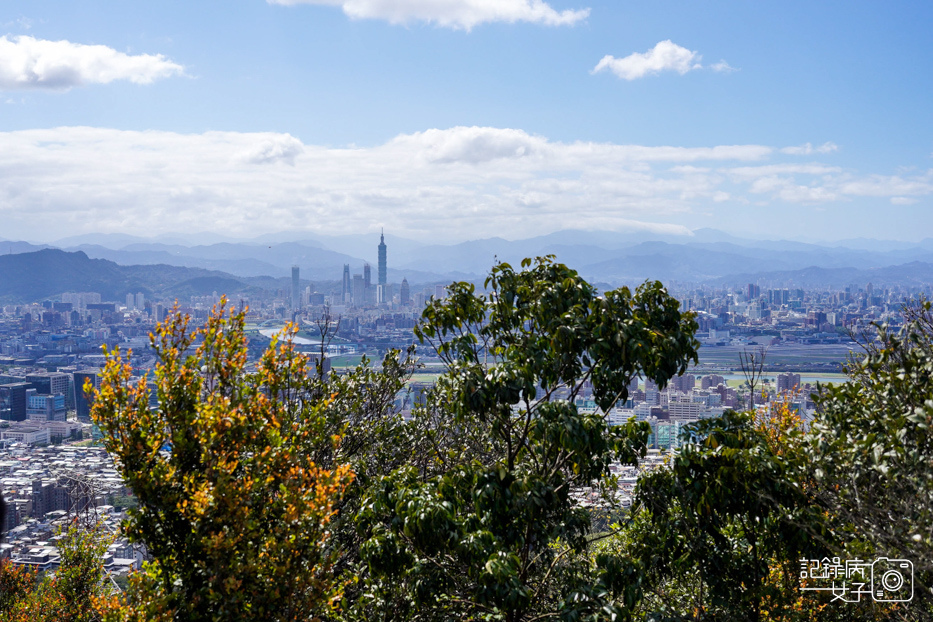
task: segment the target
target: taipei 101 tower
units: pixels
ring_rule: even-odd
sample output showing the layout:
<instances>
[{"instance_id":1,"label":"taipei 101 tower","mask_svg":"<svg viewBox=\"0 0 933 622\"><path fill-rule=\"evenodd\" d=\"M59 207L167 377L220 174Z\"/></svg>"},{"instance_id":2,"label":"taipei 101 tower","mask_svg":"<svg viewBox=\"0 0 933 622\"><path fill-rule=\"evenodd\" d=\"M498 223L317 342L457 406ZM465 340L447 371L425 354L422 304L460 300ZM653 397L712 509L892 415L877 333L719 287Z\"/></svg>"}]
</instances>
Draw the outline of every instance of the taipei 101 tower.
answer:
<instances>
[{"instance_id":1,"label":"taipei 101 tower","mask_svg":"<svg viewBox=\"0 0 933 622\"><path fill-rule=\"evenodd\" d=\"M378 246L378 278L377 285L382 286L383 290L387 283L387 248L384 239L384 232L381 232L380 238L380 242Z\"/></svg>"}]
</instances>

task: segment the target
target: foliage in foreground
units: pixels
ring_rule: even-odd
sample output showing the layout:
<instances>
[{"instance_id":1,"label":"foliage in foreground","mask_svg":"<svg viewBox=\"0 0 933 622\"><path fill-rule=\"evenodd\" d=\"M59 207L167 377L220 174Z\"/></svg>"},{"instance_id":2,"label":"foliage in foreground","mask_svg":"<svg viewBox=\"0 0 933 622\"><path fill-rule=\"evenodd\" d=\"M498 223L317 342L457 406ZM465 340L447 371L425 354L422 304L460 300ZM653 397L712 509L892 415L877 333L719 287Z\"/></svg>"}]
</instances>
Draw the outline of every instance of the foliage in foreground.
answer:
<instances>
[{"instance_id":1,"label":"foliage in foreground","mask_svg":"<svg viewBox=\"0 0 933 622\"><path fill-rule=\"evenodd\" d=\"M814 470L820 503L828 509L843 528L838 532L846 555L865 558L884 557L910 560L913 565L914 601L909 609L923 611L933 620L933 310L929 301L918 301L904 309L908 322L897 332L879 325L863 359L851 362L847 370L854 381L823 390L819 403L821 411L808 434L807 460Z\"/></svg>"},{"instance_id":2,"label":"foliage in foreground","mask_svg":"<svg viewBox=\"0 0 933 622\"><path fill-rule=\"evenodd\" d=\"M610 427L601 413L580 411L573 400L587 386L605 411L627 396L628 384L639 374L664 384L696 358L695 322L658 283L647 283L633 293L627 287L600 294L574 271L549 258L524 261L520 272L506 263L496 265L486 283L487 294L477 294L471 283L452 284L448 298L428 305L415 335L432 346L447 366L447 372L438 380L416 422L430 442L429 459L422 468L408 467L383 478L372 488L357 523L368 539L363 546L367 591L354 613L372 619L594 620L623 615L634 595L625 584L626 569L611 559L588 560L590 514L572 495L586 488L608 501L615 489L609 463L635 464L644 453L649 427L642 422Z\"/></svg>"},{"instance_id":3,"label":"foliage in foreground","mask_svg":"<svg viewBox=\"0 0 933 622\"><path fill-rule=\"evenodd\" d=\"M693 321L657 283L599 294L573 271L546 258L521 266L496 265L481 296L468 284L454 284L449 299L428 306L416 334L438 352L448 368L409 423L394 414L391 404L411 370L411 362L392 353L379 371L365 366L343 377L322 378L286 343L271 347L256 370L246 369L242 315L218 313L201 330L189 332L184 317L162 324L156 338L160 411L151 413L143 385L128 385L130 370L113 355L94 411L139 502L127 529L148 547L156 561L134 578L125 598L108 597L97 582L37 582L32 576L0 569L0 611L10 619L23 619L27 599L47 604L66 592L71 603L95 603L109 619L243 620L262 619L685 621L933 620L931 565L933 534L933 324L928 303L910 308L908 325L896 334L881 327L865 359L849 366L853 382L821 391L817 417L806 433L786 403L767 414L728 413L687 427L682 445L665 466L640 479L633 506L608 533L597 534L578 494L612 503L615 483L608 466L615 460L633 465L643 454L647 431L643 423L609 427L604 417L573 405L580 391L591 388L604 410L625 397L627 384L636 373L663 383L696 356ZM914 602L844 604L800 591L799 559L827 556L907 558L915 563ZM34 619L82 619L55 607Z\"/></svg>"},{"instance_id":4,"label":"foliage in foreground","mask_svg":"<svg viewBox=\"0 0 933 622\"><path fill-rule=\"evenodd\" d=\"M332 576L333 552L327 545L334 507L353 477L346 465L324 470L311 459L321 444L340 444L339 436L325 437L323 410L330 396L303 391L305 380L313 375L306 359L287 344L272 343L253 372L246 369L245 313L227 312L223 302L202 329L188 330L188 317L172 314L151 339L159 361L155 374L160 409L150 410L145 378L131 385L132 368L115 352L110 353L91 413L105 434L107 449L116 459L124 480L140 501L124 528L131 539L144 544L154 559L131 584L125 611L112 611L112 617L197 620L296 620L326 611L341 595L341 584Z\"/></svg>"},{"instance_id":5,"label":"foliage in foreground","mask_svg":"<svg viewBox=\"0 0 933 622\"><path fill-rule=\"evenodd\" d=\"M61 564L56 573L39 577L33 572L25 568L16 568L7 560L0 561L0 622L92 622L100 620L97 600L109 597L111 589L105 578L102 557L110 539L96 529L84 529L73 523L64 533L57 547L61 558Z\"/></svg>"}]
</instances>

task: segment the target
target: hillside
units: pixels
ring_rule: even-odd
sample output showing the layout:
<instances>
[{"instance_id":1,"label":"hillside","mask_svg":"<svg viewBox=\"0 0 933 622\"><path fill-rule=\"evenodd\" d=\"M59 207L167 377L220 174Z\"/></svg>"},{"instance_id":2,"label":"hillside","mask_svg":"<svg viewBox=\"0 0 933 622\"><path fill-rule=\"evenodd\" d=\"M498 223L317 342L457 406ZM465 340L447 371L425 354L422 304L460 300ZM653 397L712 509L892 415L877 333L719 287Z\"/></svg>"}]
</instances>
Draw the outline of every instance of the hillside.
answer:
<instances>
[{"instance_id":1,"label":"hillside","mask_svg":"<svg viewBox=\"0 0 933 622\"><path fill-rule=\"evenodd\" d=\"M186 296L213 292L233 293L252 289L243 281L225 273L201 269L162 265L141 265L122 266L104 259L91 259L83 252L70 252L54 249L44 249L39 251L0 255L0 301L11 303L26 303L60 296L63 292L76 291L100 292L102 299L120 301L130 292L143 292L147 297Z\"/></svg>"}]
</instances>

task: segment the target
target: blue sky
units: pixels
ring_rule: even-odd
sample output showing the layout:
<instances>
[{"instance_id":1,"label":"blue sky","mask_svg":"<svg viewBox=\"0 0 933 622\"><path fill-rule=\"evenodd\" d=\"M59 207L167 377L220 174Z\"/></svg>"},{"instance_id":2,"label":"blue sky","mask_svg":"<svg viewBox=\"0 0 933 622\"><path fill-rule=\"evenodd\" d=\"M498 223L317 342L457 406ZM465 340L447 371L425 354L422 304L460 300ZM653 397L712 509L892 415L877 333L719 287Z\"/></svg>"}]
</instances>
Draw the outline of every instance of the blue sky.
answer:
<instances>
[{"instance_id":1,"label":"blue sky","mask_svg":"<svg viewBox=\"0 0 933 622\"><path fill-rule=\"evenodd\" d=\"M933 236L933 40L933 2L705 2L689 1L587 2L524 0L243 0L153 3L32 1L2 3L0 25L0 237L43 241L86 232L155 233L202 230L242 237L295 228L325 233L368 232L384 227L404 236L445 241L495 236L521 238L565 228L683 232L706 226L753 237L831 240L858 237L916 240Z\"/></svg>"}]
</instances>

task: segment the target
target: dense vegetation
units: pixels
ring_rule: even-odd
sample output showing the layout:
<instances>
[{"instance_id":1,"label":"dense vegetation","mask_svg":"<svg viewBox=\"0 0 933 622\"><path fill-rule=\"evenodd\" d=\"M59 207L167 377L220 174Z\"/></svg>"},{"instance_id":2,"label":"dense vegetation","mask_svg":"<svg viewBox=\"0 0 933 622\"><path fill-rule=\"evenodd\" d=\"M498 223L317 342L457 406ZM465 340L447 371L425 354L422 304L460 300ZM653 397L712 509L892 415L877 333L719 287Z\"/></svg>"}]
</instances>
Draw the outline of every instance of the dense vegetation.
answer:
<instances>
[{"instance_id":1,"label":"dense vegetation","mask_svg":"<svg viewBox=\"0 0 933 622\"><path fill-rule=\"evenodd\" d=\"M89 540L75 548L89 560L41 581L1 567L0 620L11 619L64 591L91 618L115 620L667 620L924 620L933 617L933 329L929 303L911 306L909 322L896 335L880 327L865 359L850 364L851 384L821 390L817 418L806 432L786 403L767 413L729 413L688 426L681 446L664 466L642 475L631 508L618 509L610 463L637 464L644 456L649 429L643 422L611 427L601 415L578 410L572 398L589 389L603 410L625 398L631 378L640 375L664 384L696 359L695 322L657 282L600 294L571 269L546 258L493 268L482 294L466 283L452 285L448 299L430 303L415 334L444 361L447 370L406 421L396 414L392 403L415 366L411 353L390 353L377 370L365 362L349 375L327 377L284 342L274 342L256 368L247 367L243 315L220 307L204 328L190 330L184 317L169 318L153 337L160 361L156 374L161 409L150 412L144 385L129 385L130 370L113 351L93 413L139 502L125 528L131 538L146 545L154 559L122 595L104 589ZM912 602L832 602L832 594L802 590L800 559L908 559L914 564ZM584 488L600 494L603 510L584 509L573 495Z\"/></svg>"}]
</instances>

